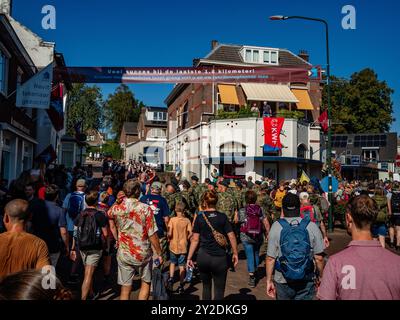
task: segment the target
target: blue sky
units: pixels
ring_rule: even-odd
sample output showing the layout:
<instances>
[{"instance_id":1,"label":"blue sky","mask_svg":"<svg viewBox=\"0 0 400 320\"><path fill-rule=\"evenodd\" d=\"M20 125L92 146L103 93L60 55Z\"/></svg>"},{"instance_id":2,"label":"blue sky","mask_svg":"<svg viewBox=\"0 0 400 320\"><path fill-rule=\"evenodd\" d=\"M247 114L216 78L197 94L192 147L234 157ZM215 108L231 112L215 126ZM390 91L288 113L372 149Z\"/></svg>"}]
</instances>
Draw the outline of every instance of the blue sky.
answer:
<instances>
[{"instance_id":1,"label":"blue sky","mask_svg":"<svg viewBox=\"0 0 400 320\"><path fill-rule=\"evenodd\" d=\"M68 66L191 66L193 58L204 57L210 50L210 41L215 39L222 43L229 43L286 48L296 53L303 49L308 50L312 64L325 65L324 27L317 23L298 20L278 21L269 21L268 17L275 14L296 15L325 18L330 24L332 74L347 78L354 72L369 66L375 70L381 80L385 80L395 91L393 98L396 121L391 130L400 132L400 82L398 81L400 48L399 36L400 24L399 20L400 2L396 0L369 0L325 1L317 0L301 1L291 0L281 1L259 0L248 1L227 0L223 1L217 0L190 1L176 0L165 1L91 0L13 0L13 16L47 41L56 42L56 49L64 54ZM149 105L164 105L163 101L171 90L172 85L138 84L131 86L137 98ZM42 7L48 4L55 6L57 15L56 30L44 30L41 26L42 16ZM341 21L344 16L341 11L344 5L353 5L356 9L356 30L342 30ZM112 93L117 85L101 85L105 95Z\"/></svg>"}]
</instances>

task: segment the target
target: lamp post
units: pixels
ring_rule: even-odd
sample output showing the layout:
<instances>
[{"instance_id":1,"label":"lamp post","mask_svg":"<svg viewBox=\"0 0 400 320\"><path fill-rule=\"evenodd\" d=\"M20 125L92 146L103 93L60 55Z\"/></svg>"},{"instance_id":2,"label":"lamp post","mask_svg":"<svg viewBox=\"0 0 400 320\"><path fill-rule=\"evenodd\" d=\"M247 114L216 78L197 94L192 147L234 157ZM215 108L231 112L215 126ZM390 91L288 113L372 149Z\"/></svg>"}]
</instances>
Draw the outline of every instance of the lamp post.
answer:
<instances>
[{"instance_id":1,"label":"lamp post","mask_svg":"<svg viewBox=\"0 0 400 320\"><path fill-rule=\"evenodd\" d=\"M327 152L326 159L327 163L328 175L328 197L330 204L332 204L333 197L332 188L332 163L331 159L332 147L332 141L331 118L331 112L332 114L331 105L331 98L330 75L330 62L329 39L329 30L327 21L322 19L299 16L288 16L276 15L270 17L270 20L280 20L297 19L313 21L321 22L325 25L326 37L326 48L327 70L327 96L328 104L327 108L328 122L328 131ZM333 231L333 207L334 206L330 205L329 209L328 222L328 228L330 232Z\"/></svg>"}]
</instances>

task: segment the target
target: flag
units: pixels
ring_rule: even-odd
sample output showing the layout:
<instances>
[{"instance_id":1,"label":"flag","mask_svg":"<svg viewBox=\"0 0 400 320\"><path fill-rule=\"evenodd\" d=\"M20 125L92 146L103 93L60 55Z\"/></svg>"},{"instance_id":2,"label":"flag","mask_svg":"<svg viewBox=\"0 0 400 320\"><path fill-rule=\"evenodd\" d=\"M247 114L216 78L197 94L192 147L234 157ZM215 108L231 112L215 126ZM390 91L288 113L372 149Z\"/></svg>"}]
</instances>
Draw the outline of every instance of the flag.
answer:
<instances>
[{"instance_id":1,"label":"flag","mask_svg":"<svg viewBox=\"0 0 400 320\"><path fill-rule=\"evenodd\" d=\"M318 120L324 133L326 133L328 130L328 124L329 126L328 118L328 114L326 109L319 117Z\"/></svg>"},{"instance_id":2,"label":"flag","mask_svg":"<svg viewBox=\"0 0 400 320\"><path fill-rule=\"evenodd\" d=\"M299 181L301 182L299 183L303 183L305 180L308 184L310 182L310 178L308 176L304 171L305 170L302 170L302 174Z\"/></svg>"},{"instance_id":3,"label":"flag","mask_svg":"<svg viewBox=\"0 0 400 320\"><path fill-rule=\"evenodd\" d=\"M31 108L44 109L48 109L50 105L50 98L52 90L53 68L53 63L50 63L49 65L22 84L17 86L16 106L20 107Z\"/></svg>"},{"instance_id":4,"label":"flag","mask_svg":"<svg viewBox=\"0 0 400 320\"><path fill-rule=\"evenodd\" d=\"M64 105L64 95L63 84L59 83L55 86L54 86L51 94L50 107L47 111L47 113L52 123L55 130L57 131L61 131L64 127L64 113L63 109Z\"/></svg>"},{"instance_id":5,"label":"flag","mask_svg":"<svg viewBox=\"0 0 400 320\"><path fill-rule=\"evenodd\" d=\"M282 145L280 139L281 132L284 122L284 118L279 118L265 117L263 118L264 122L264 152L273 152L278 151L282 149Z\"/></svg>"}]
</instances>

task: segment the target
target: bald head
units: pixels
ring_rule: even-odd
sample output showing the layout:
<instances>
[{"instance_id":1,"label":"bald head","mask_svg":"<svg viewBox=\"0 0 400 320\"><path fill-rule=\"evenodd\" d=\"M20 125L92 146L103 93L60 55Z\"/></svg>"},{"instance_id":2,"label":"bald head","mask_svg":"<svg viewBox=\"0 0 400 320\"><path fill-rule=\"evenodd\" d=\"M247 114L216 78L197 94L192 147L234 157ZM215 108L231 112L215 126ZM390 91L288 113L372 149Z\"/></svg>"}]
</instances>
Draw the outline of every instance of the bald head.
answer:
<instances>
[{"instance_id":1,"label":"bald head","mask_svg":"<svg viewBox=\"0 0 400 320\"><path fill-rule=\"evenodd\" d=\"M10 201L6 206L5 209L5 214L9 216L11 222L16 223L21 221L25 221L27 220L29 216L28 209L28 202L25 200L18 199Z\"/></svg>"}]
</instances>

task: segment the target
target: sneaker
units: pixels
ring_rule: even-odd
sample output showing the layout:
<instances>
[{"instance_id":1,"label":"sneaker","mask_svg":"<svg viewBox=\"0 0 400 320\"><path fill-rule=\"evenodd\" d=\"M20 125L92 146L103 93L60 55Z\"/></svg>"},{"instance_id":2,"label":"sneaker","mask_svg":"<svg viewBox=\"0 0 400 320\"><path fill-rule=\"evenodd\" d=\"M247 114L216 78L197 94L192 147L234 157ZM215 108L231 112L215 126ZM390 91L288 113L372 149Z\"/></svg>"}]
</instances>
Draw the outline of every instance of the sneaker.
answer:
<instances>
[{"instance_id":1,"label":"sneaker","mask_svg":"<svg viewBox=\"0 0 400 320\"><path fill-rule=\"evenodd\" d=\"M248 284L250 288L255 288L256 286L256 278L254 275L249 277L249 281Z\"/></svg>"},{"instance_id":2,"label":"sneaker","mask_svg":"<svg viewBox=\"0 0 400 320\"><path fill-rule=\"evenodd\" d=\"M389 245L390 248L394 248L395 246L393 242L390 242Z\"/></svg>"},{"instance_id":3,"label":"sneaker","mask_svg":"<svg viewBox=\"0 0 400 320\"><path fill-rule=\"evenodd\" d=\"M93 295L89 295L87 300L97 300L100 295L100 294L99 292L95 292Z\"/></svg>"},{"instance_id":4,"label":"sneaker","mask_svg":"<svg viewBox=\"0 0 400 320\"><path fill-rule=\"evenodd\" d=\"M182 294L184 293L184 286L182 285L180 285L177 290L177 293L181 295Z\"/></svg>"},{"instance_id":5,"label":"sneaker","mask_svg":"<svg viewBox=\"0 0 400 320\"><path fill-rule=\"evenodd\" d=\"M396 244L396 249L395 247L396 251L400 251L400 246L397 246Z\"/></svg>"}]
</instances>

